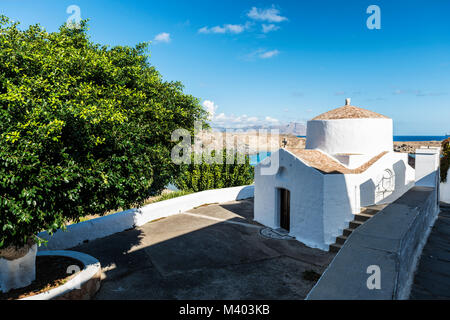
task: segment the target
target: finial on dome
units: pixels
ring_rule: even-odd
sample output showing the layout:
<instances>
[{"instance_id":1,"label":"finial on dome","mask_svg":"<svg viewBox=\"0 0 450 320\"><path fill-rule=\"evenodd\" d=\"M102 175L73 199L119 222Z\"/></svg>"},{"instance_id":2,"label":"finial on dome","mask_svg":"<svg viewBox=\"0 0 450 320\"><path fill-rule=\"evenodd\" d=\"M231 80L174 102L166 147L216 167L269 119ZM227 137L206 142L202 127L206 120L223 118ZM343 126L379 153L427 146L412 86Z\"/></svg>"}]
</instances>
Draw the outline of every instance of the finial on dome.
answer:
<instances>
[{"instance_id":1,"label":"finial on dome","mask_svg":"<svg viewBox=\"0 0 450 320\"><path fill-rule=\"evenodd\" d=\"M350 106L351 100L352 99L348 98L345 100L345 105L348 106Z\"/></svg>"}]
</instances>

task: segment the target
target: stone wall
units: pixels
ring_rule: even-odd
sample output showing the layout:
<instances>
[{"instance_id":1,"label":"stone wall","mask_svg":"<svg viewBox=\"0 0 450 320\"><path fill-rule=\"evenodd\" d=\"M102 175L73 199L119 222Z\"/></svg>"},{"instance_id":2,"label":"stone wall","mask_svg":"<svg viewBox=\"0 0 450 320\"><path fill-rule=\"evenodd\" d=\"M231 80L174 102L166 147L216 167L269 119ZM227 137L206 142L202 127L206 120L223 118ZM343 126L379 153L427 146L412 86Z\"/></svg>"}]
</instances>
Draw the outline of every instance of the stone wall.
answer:
<instances>
[{"instance_id":1,"label":"stone wall","mask_svg":"<svg viewBox=\"0 0 450 320\"><path fill-rule=\"evenodd\" d=\"M367 300L378 299L408 299L412 282L417 263L432 226L439 212L437 192L436 188L422 187L414 187L397 200L376 215L352 233L340 251L307 297L310 300L345 299ZM381 284L380 289L369 289L368 285L372 272L372 267L379 268Z\"/></svg>"}]
</instances>

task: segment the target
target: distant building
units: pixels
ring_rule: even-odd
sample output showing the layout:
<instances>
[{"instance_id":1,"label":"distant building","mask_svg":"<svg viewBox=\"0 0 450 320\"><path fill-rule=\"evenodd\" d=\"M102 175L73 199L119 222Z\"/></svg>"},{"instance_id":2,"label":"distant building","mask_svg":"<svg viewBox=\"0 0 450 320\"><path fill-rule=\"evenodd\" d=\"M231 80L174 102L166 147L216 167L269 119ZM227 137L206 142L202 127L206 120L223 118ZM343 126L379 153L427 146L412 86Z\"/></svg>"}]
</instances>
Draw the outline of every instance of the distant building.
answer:
<instances>
[{"instance_id":1,"label":"distant building","mask_svg":"<svg viewBox=\"0 0 450 320\"><path fill-rule=\"evenodd\" d=\"M354 214L360 213L362 207L393 202L413 186L416 180L415 171L408 163L408 154L393 152L393 121L389 118L371 111L349 105L351 100L347 99L346 105L318 116L307 123L306 149L297 149L283 148L273 154L255 167L255 199L254 206L255 220L274 229L282 228L298 240L311 247L327 250L354 218ZM263 169L270 161L279 161L279 166L276 174L265 175Z\"/></svg>"}]
</instances>

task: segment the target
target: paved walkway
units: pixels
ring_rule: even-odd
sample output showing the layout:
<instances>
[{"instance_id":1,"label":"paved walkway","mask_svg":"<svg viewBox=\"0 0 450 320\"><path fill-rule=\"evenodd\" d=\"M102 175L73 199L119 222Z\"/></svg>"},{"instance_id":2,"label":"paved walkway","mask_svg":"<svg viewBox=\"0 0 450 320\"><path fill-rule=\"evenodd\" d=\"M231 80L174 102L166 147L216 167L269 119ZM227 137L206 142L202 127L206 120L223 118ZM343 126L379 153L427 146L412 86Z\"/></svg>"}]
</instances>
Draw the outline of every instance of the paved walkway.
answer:
<instances>
[{"instance_id":1,"label":"paved walkway","mask_svg":"<svg viewBox=\"0 0 450 320\"><path fill-rule=\"evenodd\" d=\"M432 230L427 243L424 248L415 277L410 297L410 299L417 300L425 300L450 299L450 207L441 207L441 212Z\"/></svg>"},{"instance_id":2,"label":"paved walkway","mask_svg":"<svg viewBox=\"0 0 450 320\"><path fill-rule=\"evenodd\" d=\"M280 299L304 299L315 283L303 279L303 272L312 270L318 273L322 273L335 255L307 247L295 240L278 240L265 238L260 233L262 226L253 221L253 200L246 200L206 206L150 223L138 228L80 245L72 250L88 253L101 261L104 277L101 288L96 297L98 299Z\"/></svg>"}]
</instances>

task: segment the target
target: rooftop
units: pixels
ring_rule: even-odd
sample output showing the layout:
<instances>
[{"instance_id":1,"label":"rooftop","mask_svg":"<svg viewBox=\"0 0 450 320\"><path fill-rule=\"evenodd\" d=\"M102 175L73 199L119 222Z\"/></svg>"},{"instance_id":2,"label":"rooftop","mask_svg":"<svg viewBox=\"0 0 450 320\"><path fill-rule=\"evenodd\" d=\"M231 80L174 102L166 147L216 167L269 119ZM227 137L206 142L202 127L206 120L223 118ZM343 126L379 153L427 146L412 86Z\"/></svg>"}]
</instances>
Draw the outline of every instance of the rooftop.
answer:
<instances>
[{"instance_id":1,"label":"rooftop","mask_svg":"<svg viewBox=\"0 0 450 320\"><path fill-rule=\"evenodd\" d=\"M369 161L359 167L354 169L350 169L346 167L337 161L318 150L296 149L286 149L308 165L326 174L358 174L362 173L372 166L372 165L388 152L383 152L369 160Z\"/></svg>"},{"instance_id":2,"label":"rooftop","mask_svg":"<svg viewBox=\"0 0 450 320\"><path fill-rule=\"evenodd\" d=\"M318 116L311 120L325 120L346 119L350 119L373 118L381 118L388 119L388 117L369 110L350 105L350 99L346 99L346 105L342 107L329 111Z\"/></svg>"}]
</instances>

